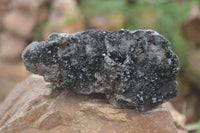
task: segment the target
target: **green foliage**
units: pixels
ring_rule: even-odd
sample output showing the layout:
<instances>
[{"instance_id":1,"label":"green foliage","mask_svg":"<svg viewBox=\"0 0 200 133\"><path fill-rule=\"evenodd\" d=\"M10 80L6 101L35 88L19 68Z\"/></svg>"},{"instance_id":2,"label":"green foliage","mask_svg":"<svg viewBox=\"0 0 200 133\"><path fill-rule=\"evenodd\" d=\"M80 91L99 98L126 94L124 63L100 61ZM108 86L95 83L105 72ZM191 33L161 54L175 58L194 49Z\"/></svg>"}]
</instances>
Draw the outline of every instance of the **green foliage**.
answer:
<instances>
[{"instance_id":1,"label":"green foliage","mask_svg":"<svg viewBox=\"0 0 200 133\"><path fill-rule=\"evenodd\" d=\"M35 30L35 32L33 37L33 41L41 41L42 35L42 33L45 27L47 22L45 20L44 22L40 22L37 26Z\"/></svg>"},{"instance_id":2,"label":"green foliage","mask_svg":"<svg viewBox=\"0 0 200 133\"><path fill-rule=\"evenodd\" d=\"M200 120L199 122L187 125L186 128L188 131L196 131L196 133L200 133Z\"/></svg>"},{"instance_id":3,"label":"green foliage","mask_svg":"<svg viewBox=\"0 0 200 133\"><path fill-rule=\"evenodd\" d=\"M105 15L116 11L120 11L124 10L125 7L126 9L126 4L124 0L83 0L81 7L84 11L84 15L88 17L98 15Z\"/></svg>"},{"instance_id":4,"label":"green foliage","mask_svg":"<svg viewBox=\"0 0 200 133\"><path fill-rule=\"evenodd\" d=\"M32 40L35 41L41 41L42 37L43 30L44 30L47 24L47 17L45 20L41 21L38 23L34 32L34 35ZM47 1L47 8L48 12L50 12L51 6L50 0L48 3Z\"/></svg>"},{"instance_id":5,"label":"green foliage","mask_svg":"<svg viewBox=\"0 0 200 133\"><path fill-rule=\"evenodd\" d=\"M172 48L177 55L178 55L180 59L181 65L184 68L187 63L187 55L190 49L189 45L187 43L183 37L180 31L180 24L185 21L188 17L188 15L191 5L193 2L189 1L191 2L186 2L181 4L177 3L165 3L165 4L160 6L160 9L158 23L159 27L157 30L162 34L168 39L170 40L172 44Z\"/></svg>"}]
</instances>

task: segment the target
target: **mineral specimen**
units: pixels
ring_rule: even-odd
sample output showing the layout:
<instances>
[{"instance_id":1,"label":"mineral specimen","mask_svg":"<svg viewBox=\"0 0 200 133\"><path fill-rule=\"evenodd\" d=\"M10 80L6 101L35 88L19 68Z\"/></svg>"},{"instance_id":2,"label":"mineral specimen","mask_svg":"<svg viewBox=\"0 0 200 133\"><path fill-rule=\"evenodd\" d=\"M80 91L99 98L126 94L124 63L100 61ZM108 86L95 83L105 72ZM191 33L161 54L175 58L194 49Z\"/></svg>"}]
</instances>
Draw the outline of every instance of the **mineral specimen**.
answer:
<instances>
[{"instance_id":1,"label":"mineral specimen","mask_svg":"<svg viewBox=\"0 0 200 133\"><path fill-rule=\"evenodd\" d=\"M23 52L22 57L27 70L34 73L44 76L45 81L52 83L56 91L64 90L65 89L76 93L85 94L100 93L105 95L108 100L113 106L121 108L130 108L142 111L147 111L169 100L177 95L176 84L177 86L176 78L179 67L178 66L178 57L174 54L170 48L170 43L162 36L156 32L151 30L138 30L134 31L124 30L119 30L111 32L100 30L89 30L73 34L57 33L51 34L45 41L39 42L32 42Z\"/></svg>"}]
</instances>

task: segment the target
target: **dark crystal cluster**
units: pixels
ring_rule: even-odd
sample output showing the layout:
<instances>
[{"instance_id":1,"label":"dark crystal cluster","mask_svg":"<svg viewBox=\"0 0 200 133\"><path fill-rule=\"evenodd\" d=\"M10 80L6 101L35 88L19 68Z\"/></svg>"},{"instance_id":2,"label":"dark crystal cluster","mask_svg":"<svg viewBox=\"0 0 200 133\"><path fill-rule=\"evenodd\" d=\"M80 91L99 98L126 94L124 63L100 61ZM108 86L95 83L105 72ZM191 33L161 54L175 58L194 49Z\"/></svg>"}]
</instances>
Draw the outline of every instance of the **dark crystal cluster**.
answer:
<instances>
[{"instance_id":1,"label":"dark crystal cluster","mask_svg":"<svg viewBox=\"0 0 200 133\"><path fill-rule=\"evenodd\" d=\"M73 34L57 33L51 34L45 41L39 42L32 42L23 52L22 57L27 70L34 73L44 76L45 81L52 83L56 91L67 90L77 93L84 94L100 93L105 95L108 100L113 106L121 108L130 108L142 111L147 111L169 100L177 95L176 84L177 86L176 78L179 67L178 57L173 53L170 47L170 42L156 32L151 30L137 30L133 31L125 30L110 31L96 30L89 30Z\"/></svg>"}]
</instances>

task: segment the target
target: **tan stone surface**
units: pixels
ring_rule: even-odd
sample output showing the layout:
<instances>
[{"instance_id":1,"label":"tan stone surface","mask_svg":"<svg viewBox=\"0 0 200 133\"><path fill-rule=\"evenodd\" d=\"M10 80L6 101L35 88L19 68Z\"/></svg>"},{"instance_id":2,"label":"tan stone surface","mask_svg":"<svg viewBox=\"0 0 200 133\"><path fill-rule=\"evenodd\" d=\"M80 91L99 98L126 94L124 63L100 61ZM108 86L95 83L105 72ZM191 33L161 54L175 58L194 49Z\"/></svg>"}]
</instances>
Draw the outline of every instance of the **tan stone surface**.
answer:
<instances>
[{"instance_id":1,"label":"tan stone surface","mask_svg":"<svg viewBox=\"0 0 200 133\"><path fill-rule=\"evenodd\" d=\"M185 129L186 117L178 112L172 105L170 102L166 102L168 103L164 103L162 106L168 109L170 112L173 118L174 122L174 123L176 126L177 128L178 126L178 133L187 133Z\"/></svg>"},{"instance_id":2,"label":"tan stone surface","mask_svg":"<svg viewBox=\"0 0 200 133\"><path fill-rule=\"evenodd\" d=\"M20 57L21 59L21 54L25 47L26 47L27 43L24 39L19 38L15 36L13 36L13 35L6 32L3 32L0 36L0 58L6 60L19 61Z\"/></svg>"},{"instance_id":3,"label":"tan stone surface","mask_svg":"<svg viewBox=\"0 0 200 133\"><path fill-rule=\"evenodd\" d=\"M9 63L0 61L0 101L3 101L8 94L14 87L18 82L20 82L26 78L29 74L28 70L27 72L24 65L22 62L14 63Z\"/></svg>"},{"instance_id":4,"label":"tan stone surface","mask_svg":"<svg viewBox=\"0 0 200 133\"><path fill-rule=\"evenodd\" d=\"M46 3L48 3L46 2L50 0L12 0L11 4L12 8L21 10L27 12L31 12L33 13L38 11L40 7L41 7Z\"/></svg>"},{"instance_id":5,"label":"tan stone surface","mask_svg":"<svg viewBox=\"0 0 200 133\"><path fill-rule=\"evenodd\" d=\"M42 39L45 40L49 35L50 34L54 32L61 33L70 33L68 34L79 32L84 30L85 29L85 25L83 20L81 18L80 13L77 7L76 0L53 0L52 3L51 10L48 17L48 22L42 34Z\"/></svg>"},{"instance_id":6,"label":"tan stone surface","mask_svg":"<svg viewBox=\"0 0 200 133\"><path fill-rule=\"evenodd\" d=\"M82 95L73 94L66 91L61 93L56 94L51 92L47 83L45 83L42 77L36 75L32 75L24 81L16 86L6 99L0 106L0 133L61 133L63 132L68 133L177 133L177 128L174 123L173 119L169 111L165 108L158 108L153 110L146 113L141 113L133 110L125 109L117 109L112 107L112 106L102 99L92 99L86 96Z\"/></svg>"},{"instance_id":7,"label":"tan stone surface","mask_svg":"<svg viewBox=\"0 0 200 133\"><path fill-rule=\"evenodd\" d=\"M199 18L200 20L200 8L198 4L199 3L193 3L193 5L191 7L189 16L191 20L192 19Z\"/></svg>"},{"instance_id":8,"label":"tan stone surface","mask_svg":"<svg viewBox=\"0 0 200 133\"><path fill-rule=\"evenodd\" d=\"M47 40L46 39L50 34L54 32L59 33L66 33L70 34L83 31L85 27L84 28L84 23L80 21L76 21L76 22L66 24L56 25L58 24L53 24L49 25L44 29L42 37L43 40Z\"/></svg>"},{"instance_id":9,"label":"tan stone surface","mask_svg":"<svg viewBox=\"0 0 200 133\"><path fill-rule=\"evenodd\" d=\"M9 8L9 0L0 0L0 15L4 14Z\"/></svg>"},{"instance_id":10,"label":"tan stone surface","mask_svg":"<svg viewBox=\"0 0 200 133\"><path fill-rule=\"evenodd\" d=\"M107 16L97 16L91 17L88 21L88 25L92 28L97 29L108 30L112 30L110 31L117 29L122 28L125 23L125 19L123 15L121 13L117 12L110 14Z\"/></svg>"},{"instance_id":11,"label":"tan stone surface","mask_svg":"<svg viewBox=\"0 0 200 133\"><path fill-rule=\"evenodd\" d=\"M48 21L52 23L56 22L54 23L56 23L60 21L62 21L68 18L65 17L67 17L76 16L77 14L77 9L76 0L53 0L52 3L52 9L49 15Z\"/></svg>"},{"instance_id":12,"label":"tan stone surface","mask_svg":"<svg viewBox=\"0 0 200 133\"><path fill-rule=\"evenodd\" d=\"M17 35L22 37L28 39L32 36L33 32L33 30L36 24L36 20L35 16L28 14L25 13L27 12L23 12L16 9L15 9L5 14L2 21L3 21L3 25L5 29L12 33L17 34Z\"/></svg>"}]
</instances>

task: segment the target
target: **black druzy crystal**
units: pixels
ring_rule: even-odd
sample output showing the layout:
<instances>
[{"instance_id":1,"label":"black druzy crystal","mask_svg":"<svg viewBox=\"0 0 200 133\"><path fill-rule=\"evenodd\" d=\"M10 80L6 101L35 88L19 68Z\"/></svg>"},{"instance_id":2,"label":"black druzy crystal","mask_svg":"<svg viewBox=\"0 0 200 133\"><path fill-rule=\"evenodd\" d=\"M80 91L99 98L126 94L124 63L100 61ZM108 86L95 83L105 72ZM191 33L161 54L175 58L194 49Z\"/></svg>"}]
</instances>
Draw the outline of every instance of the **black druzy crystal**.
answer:
<instances>
[{"instance_id":1,"label":"black druzy crystal","mask_svg":"<svg viewBox=\"0 0 200 133\"><path fill-rule=\"evenodd\" d=\"M63 90L68 90L77 93L85 94L100 93L104 94L110 103L116 107L125 108L132 108L141 111L146 111L155 107L169 100L177 95L176 84L177 86L176 78L179 67L178 58L171 50L169 41L155 31L149 30L138 30L134 31L124 30L119 30L111 32L100 30L90 30L73 34L57 33L51 34L45 41L39 42L32 42L23 52L22 57L27 70L40 75L44 76L45 81L50 82L54 85L54 89L58 91Z\"/></svg>"}]
</instances>

